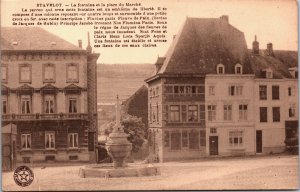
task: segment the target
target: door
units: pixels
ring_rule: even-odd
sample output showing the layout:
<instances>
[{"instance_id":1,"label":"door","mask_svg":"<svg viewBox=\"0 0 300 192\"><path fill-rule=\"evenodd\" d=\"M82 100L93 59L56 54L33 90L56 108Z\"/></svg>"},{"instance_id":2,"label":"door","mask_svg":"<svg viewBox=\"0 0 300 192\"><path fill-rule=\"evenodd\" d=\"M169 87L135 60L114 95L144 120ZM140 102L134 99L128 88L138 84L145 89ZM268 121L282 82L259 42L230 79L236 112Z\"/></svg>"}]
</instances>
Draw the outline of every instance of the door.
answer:
<instances>
[{"instance_id":1,"label":"door","mask_svg":"<svg viewBox=\"0 0 300 192\"><path fill-rule=\"evenodd\" d=\"M209 151L210 155L218 155L218 136L210 136L209 139Z\"/></svg>"},{"instance_id":2,"label":"door","mask_svg":"<svg viewBox=\"0 0 300 192\"><path fill-rule=\"evenodd\" d=\"M256 153L262 153L262 130L257 130L256 133Z\"/></svg>"}]
</instances>

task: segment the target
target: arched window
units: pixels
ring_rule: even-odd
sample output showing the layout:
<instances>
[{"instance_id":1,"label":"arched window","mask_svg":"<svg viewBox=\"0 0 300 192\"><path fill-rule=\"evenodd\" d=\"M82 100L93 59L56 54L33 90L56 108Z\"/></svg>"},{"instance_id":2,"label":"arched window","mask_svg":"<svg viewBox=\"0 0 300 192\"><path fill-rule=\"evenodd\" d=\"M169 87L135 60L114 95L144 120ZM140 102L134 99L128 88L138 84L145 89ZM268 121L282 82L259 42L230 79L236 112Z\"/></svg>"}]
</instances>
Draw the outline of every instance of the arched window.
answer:
<instances>
[{"instance_id":1,"label":"arched window","mask_svg":"<svg viewBox=\"0 0 300 192\"><path fill-rule=\"evenodd\" d=\"M218 64L217 67L217 74L224 74L225 72L225 68L223 64Z\"/></svg>"},{"instance_id":2,"label":"arched window","mask_svg":"<svg viewBox=\"0 0 300 192\"><path fill-rule=\"evenodd\" d=\"M235 74L243 74L243 70L242 65L238 63L238 64L235 65Z\"/></svg>"}]
</instances>

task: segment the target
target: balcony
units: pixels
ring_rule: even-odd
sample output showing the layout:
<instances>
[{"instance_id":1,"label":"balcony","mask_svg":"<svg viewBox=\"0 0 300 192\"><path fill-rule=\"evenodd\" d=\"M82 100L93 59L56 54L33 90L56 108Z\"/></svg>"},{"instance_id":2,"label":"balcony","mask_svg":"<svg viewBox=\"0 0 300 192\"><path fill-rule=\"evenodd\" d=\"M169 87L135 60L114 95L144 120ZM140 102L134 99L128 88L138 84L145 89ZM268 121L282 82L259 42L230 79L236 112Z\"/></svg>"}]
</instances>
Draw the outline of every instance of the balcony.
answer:
<instances>
[{"instance_id":1,"label":"balcony","mask_svg":"<svg viewBox=\"0 0 300 192\"><path fill-rule=\"evenodd\" d=\"M45 120L88 120L88 114L86 113L69 113L65 114L63 113L45 114L41 114L38 113L34 114L3 114L2 117L2 121L26 121Z\"/></svg>"}]
</instances>

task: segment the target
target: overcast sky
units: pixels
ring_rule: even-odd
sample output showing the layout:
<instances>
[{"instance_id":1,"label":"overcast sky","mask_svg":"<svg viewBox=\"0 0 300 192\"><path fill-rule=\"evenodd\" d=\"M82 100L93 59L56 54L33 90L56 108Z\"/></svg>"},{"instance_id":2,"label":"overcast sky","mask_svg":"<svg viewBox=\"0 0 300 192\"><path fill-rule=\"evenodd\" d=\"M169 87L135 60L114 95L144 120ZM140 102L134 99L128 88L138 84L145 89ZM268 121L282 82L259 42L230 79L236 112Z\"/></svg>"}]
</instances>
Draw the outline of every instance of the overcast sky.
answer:
<instances>
[{"instance_id":1,"label":"overcast sky","mask_svg":"<svg viewBox=\"0 0 300 192\"><path fill-rule=\"evenodd\" d=\"M171 43L173 37L178 31L187 17L212 18L217 18L223 15L228 15L230 24L244 32L248 48L251 48L255 33L259 41L261 49L265 49L268 42L272 42L275 50L297 50L298 46L297 36L298 32L297 23L297 1L287 0L208 0L174 0L170 1L148 0L116 0L112 1L104 0L87 0L83 1L75 0L67 0L67 2L81 3L86 2L102 3L109 2L141 2L146 6L160 6L167 7L168 11L168 42L156 48L102 48L92 49L96 52L102 53L97 63L154 63L158 56L164 56ZM73 27L60 26L56 27L42 27L76 45L79 39L83 39L83 45L85 48L87 41L87 31L93 32L93 28L83 27ZM33 0L1 0L1 18L2 26L11 26L10 17L11 13L19 11L22 7L29 8L38 3L47 1ZM46 2L54 2L52 0Z\"/></svg>"}]
</instances>

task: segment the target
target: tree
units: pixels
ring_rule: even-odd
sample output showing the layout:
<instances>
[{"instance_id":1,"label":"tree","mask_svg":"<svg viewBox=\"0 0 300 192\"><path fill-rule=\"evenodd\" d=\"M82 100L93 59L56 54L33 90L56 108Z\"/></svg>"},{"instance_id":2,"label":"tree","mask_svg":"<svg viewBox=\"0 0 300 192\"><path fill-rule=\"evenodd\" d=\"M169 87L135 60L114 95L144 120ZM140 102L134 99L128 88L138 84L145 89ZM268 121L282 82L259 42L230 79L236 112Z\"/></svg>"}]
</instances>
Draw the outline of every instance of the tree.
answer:
<instances>
[{"instance_id":1,"label":"tree","mask_svg":"<svg viewBox=\"0 0 300 192\"><path fill-rule=\"evenodd\" d=\"M121 124L123 127L125 133L129 135L128 138L128 139L132 144L132 151L134 152L138 152L144 142L144 141L146 137L146 127L144 123L143 124L142 119L131 115L126 114L122 116L121 120ZM107 136L111 133L116 122L114 121L112 122L110 122L104 132Z\"/></svg>"}]
</instances>

